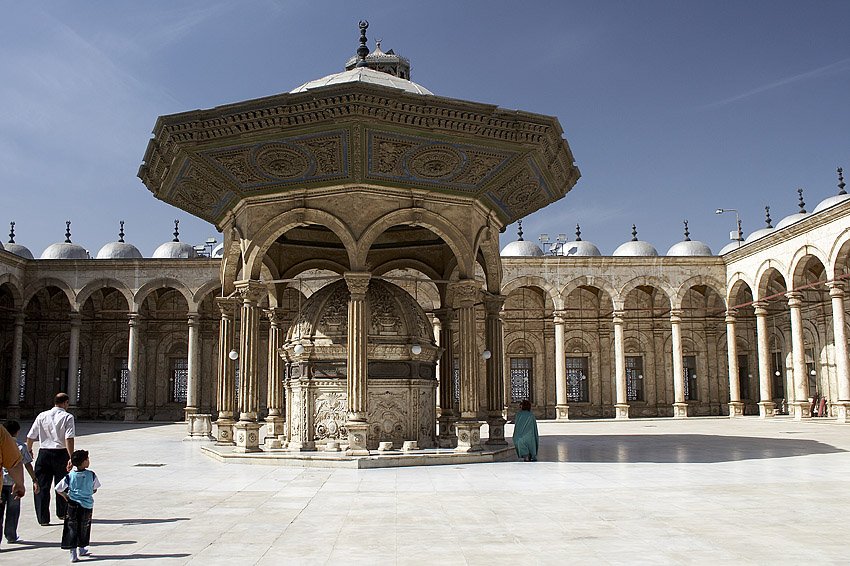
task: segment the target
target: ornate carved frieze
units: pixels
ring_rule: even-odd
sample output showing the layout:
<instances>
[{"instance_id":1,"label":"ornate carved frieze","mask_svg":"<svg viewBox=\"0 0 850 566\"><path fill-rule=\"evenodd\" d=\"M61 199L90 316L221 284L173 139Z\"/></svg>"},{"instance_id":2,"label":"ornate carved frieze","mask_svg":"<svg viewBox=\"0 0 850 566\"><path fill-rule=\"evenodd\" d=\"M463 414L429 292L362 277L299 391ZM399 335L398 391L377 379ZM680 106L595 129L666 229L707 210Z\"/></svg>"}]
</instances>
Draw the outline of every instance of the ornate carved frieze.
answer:
<instances>
[{"instance_id":1,"label":"ornate carved frieze","mask_svg":"<svg viewBox=\"0 0 850 566\"><path fill-rule=\"evenodd\" d=\"M341 392L322 392L316 397L315 404L315 440L332 439L343 439L347 438L348 433L345 426L347 415L347 402L346 395Z\"/></svg>"},{"instance_id":2,"label":"ornate carved frieze","mask_svg":"<svg viewBox=\"0 0 850 566\"><path fill-rule=\"evenodd\" d=\"M392 391L370 392L368 407L368 420L370 427L369 440L385 440L400 441L405 440L405 433L409 431L408 421L410 410L410 404L405 392Z\"/></svg>"},{"instance_id":3,"label":"ornate carved frieze","mask_svg":"<svg viewBox=\"0 0 850 566\"><path fill-rule=\"evenodd\" d=\"M547 184L531 159L527 157L525 166L517 171L513 172L505 178L497 182L496 186L490 189L487 194L498 207L510 217L521 217L541 208L555 199Z\"/></svg>"}]
</instances>

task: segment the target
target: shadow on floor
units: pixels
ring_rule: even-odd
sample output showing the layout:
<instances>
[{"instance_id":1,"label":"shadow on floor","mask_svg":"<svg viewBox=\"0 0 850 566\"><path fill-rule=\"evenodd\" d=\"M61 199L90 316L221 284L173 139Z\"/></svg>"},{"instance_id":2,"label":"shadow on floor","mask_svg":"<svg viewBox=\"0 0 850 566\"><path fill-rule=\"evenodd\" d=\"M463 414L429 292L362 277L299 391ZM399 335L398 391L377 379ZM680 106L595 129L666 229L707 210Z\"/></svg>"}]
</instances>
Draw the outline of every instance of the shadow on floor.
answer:
<instances>
[{"instance_id":1,"label":"shadow on floor","mask_svg":"<svg viewBox=\"0 0 850 566\"><path fill-rule=\"evenodd\" d=\"M631 462L664 463L709 463L741 460L782 458L818 454L830 454L847 451L814 440L686 434L665 434L661 435L548 435L540 437L539 461L574 462L608 462L627 463Z\"/></svg>"},{"instance_id":2,"label":"shadow on floor","mask_svg":"<svg viewBox=\"0 0 850 566\"><path fill-rule=\"evenodd\" d=\"M178 517L176 518L165 518L161 519L147 518L113 519L92 519L92 524L120 524L124 525L147 524L169 523L181 521L186 521L191 519L184 517Z\"/></svg>"}]
</instances>

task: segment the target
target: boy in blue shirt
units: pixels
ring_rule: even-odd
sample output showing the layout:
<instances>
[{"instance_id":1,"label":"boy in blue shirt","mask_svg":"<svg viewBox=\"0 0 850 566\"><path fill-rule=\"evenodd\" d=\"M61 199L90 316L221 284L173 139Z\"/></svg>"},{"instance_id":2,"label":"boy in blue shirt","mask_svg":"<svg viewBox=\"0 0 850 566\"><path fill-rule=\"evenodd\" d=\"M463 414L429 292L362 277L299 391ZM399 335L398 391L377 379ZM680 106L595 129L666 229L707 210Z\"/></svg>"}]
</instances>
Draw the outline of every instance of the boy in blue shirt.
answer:
<instances>
[{"instance_id":1,"label":"boy in blue shirt","mask_svg":"<svg viewBox=\"0 0 850 566\"><path fill-rule=\"evenodd\" d=\"M64 522L61 545L62 549L71 550L71 562L79 562L79 556L88 556L89 552L86 547L90 540L91 523L93 504L93 495L101 485L95 473L87 469L90 463L88 451L82 450L75 450L71 456L71 462L75 469L67 474L55 487L56 492L67 501L67 514Z\"/></svg>"},{"instance_id":2,"label":"boy in blue shirt","mask_svg":"<svg viewBox=\"0 0 850 566\"><path fill-rule=\"evenodd\" d=\"M7 470L3 467L3 475L2 496L0 496L0 523L3 523L5 514L5 524L3 524L3 530L6 540L10 543L20 542L17 532L20 510L20 498L12 494L13 481ZM24 444L17 441L17 436L20 430L20 424L14 420L7 420L3 425L9 433L13 437L22 457L22 461L27 472L33 480L34 493L38 493L39 489L32 463L32 457Z\"/></svg>"}]
</instances>

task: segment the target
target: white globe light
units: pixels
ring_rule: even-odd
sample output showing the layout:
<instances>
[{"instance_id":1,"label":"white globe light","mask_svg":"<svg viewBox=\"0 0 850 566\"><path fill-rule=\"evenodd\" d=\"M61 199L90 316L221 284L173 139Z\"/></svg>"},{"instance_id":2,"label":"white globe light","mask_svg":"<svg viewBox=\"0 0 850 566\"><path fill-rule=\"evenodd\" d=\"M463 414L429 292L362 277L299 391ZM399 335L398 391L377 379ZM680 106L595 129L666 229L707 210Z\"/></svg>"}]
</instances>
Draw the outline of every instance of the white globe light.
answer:
<instances>
[{"instance_id":1,"label":"white globe light","mask_svg":"<svg viewBox=\"0 0 850 566\"><path fill-rule=\"evenodd\" d=\"M238 354L237 350L234 349L229 352L229 358L234 361L238 359Z\"/></svg>"},{"instance_id":2,"label":"white globe light","mask_svg":"<svg viewBox=\"0 0 850 566\"><path fill-rule=\"evenodd\" d=\"M418 344L416 344L412 346L411 350L414 355L419 355L422 351L422 347Z\"/></svg>"},{"instance_id":3,"label":"white globe light","mask_svg":"<svg viewBox=\"0 0 850 566\"><path fill-rule=\"evenodd\" d=\"M482 358L485 360L489 360L491 357L491 353L490 351L485 349L482 354Z\"/></svg>"},{"instance_id":4,"label":"white globe light","mask_svg":"<svg viewBox=\"0 0 850 566\"><path fill-rule=\"evenodd\" d=\"M295 353L300 355L301 354L305 351L304 346L300 344L296 344L296 345L294 348Z\"/></svg>"}]
</instances>

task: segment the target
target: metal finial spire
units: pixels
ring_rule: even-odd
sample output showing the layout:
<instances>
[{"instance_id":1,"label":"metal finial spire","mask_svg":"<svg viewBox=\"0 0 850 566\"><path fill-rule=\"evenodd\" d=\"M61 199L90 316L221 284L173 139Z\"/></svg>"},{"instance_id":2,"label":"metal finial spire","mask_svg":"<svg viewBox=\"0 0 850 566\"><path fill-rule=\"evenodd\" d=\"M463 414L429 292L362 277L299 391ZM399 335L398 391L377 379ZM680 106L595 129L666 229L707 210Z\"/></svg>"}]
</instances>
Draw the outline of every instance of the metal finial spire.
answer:
<instances>
[{"instance_id":1,"label":"metal finial spire","mask_svg":"<svg viewBox=\"0 0 850 566\"><path fill-rule=\"evenodd\" d=\"M381 47L382 38L380 39L376 39L376 48L379 52Z\"/></svg>"},{"instance_id":2,"label":"metal finial spire","mask_svg":"<svg viewBox=\"0 0 850 566\"><path fill-rule=\"evenodd\" d=\"M369 53L369 49L366 45L367 40L366 33L368 26L368 21L363 20L359 22L360 32L361 32L360 41L360 45L357 50L357 62L356 67L367 67L367 64L365 60Z\"/></svg>"},{"instance_id":3,"label":"metal finial spire","mask_svg":"<svg viewBox=\"0 0 850 566\"><path fill-rule=\"evenodd\" d=\"M805 203L803 199L803 190L804 189L800 188L797 190L798 194L798 205L800 209L800 213L806 214L805 206Z\"/></svg>"},{"instance_id":4,"label":"metal finial spire","mask_svg":"<svg viewBox=\"0 0 850 566\"><path fill-rule=\"evenodd\" d=\"M766 217L765 222L766 220L766 228L770 228L772 229L773 227L771 222L772 222L770 215L770 206L765 206Z\"/></svg>"},{"instance_id":5,"label":"metal finial spire","mask_svg":"<svg viewBox=\"0 0 850 566\"><path fill-rule=\"evenodd\" d=\"M14 230L15 222L13 221L11 222L10 223L10 231L9 236L10 238L8 243L15 243L14 240L15 233Z\"/></svg>"},{"instance_id":6,"label":"metal finial spire","mask_svg":"<svg viewBox=\"0 0 850 566\"><path fill-rule=\"evenodd\" d=\"M744 241L742 229L742 225L740 219L738 219L737 222L737 233L738 237L737 240L740 241Z\"/></svg>"},{"instance_id":7,"label":"metal finial spire","mask_svg":"<svg viewBox=\"0 0 850 566\"><path fill-rule=\"evenodd\" d=\"M636 226L637 225L633 224L632 229L632 236L633 236L631 241L638 241L637 237L637 233Z\"/></svg>"},{"instance_id":8,"label":"metal finial spire","mask_svg":"<svg viewBox=\"0 0 850 566\"><path fill-rule=\"evenodd\" d=\"M581 236L580 238L581 233L579 224L577 224L576 227L576 240L574 241L581 241Z\"/></svg>"},{"instance_id":9,"label":"metal finial spire","mask_svg":"<svg viewBox=\"0 0 850 566\"><path fill-rule=\"evenodd\" d=\"M66 230L65 237L66 235L65 243L72 243L70 237L71 239L71 234L70 229L71 221L69 220L67 221L66 222Z\"/></svg>"},{"instance_id":10,"label":"metal finial spire","mask_svg":"<svg viewBox=\"0 0 850 566\"><path fill-rule=\"evenodd\" d=\"M838 194L841 195L847 194L844 187L846 186L843 179L843 168L839 167L837 169L839 182L837 186L838 186L840 190Z\"/></svg>"},{"instance_id":11,"label":"metal finial spire","mask_svg":"<svg viewBox=\"0 0 850 566\"><path fill-rule=\"evenodd\" d=\"M684 237L685 235L684 241L691 241L689 235L688 225L688 221L686 218L684 221Z\"/></svg>"},{"instance_id":12,"label":"metal finial spire","mask_svg":"<svg viewBox=\"0 0 850 566\"><path fill-rule=\"evenodd\" d=\"M123 228L125 223L122 219L120 222L119 240L118 241L122 243L124 243L124 236L125 234Z\"/></svg>"},{"instance_id":13,"label":"metal finial spire","mask_svg":"<svg viewBox=\"0 0 850 566\"><path fill-rule=\"evenodd\" d=\"M518 220L518 241L523 241L522 221L523 220Z\"/></svg>"},{"instance_id":14,"label":"metal finial spire","mask_svg":"<svg viewBox=\"0 0 850 566\"><path fill-rule=\"evenodd\" d=\"M175 229L173 233L174 238L173 241L175 242L179 242L179 232L178 228L179 220L175 219L174 222Z\"/></svg>"}]
</instances>

